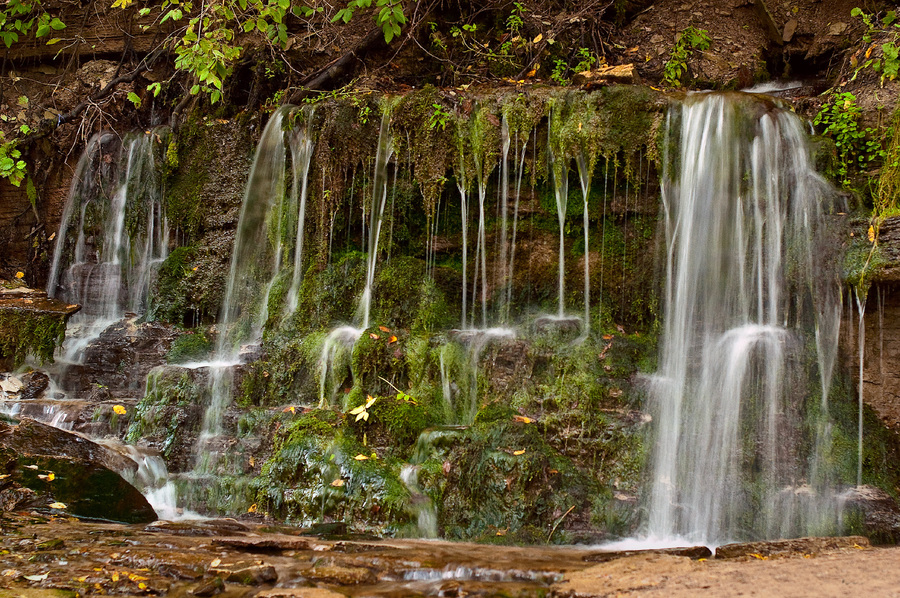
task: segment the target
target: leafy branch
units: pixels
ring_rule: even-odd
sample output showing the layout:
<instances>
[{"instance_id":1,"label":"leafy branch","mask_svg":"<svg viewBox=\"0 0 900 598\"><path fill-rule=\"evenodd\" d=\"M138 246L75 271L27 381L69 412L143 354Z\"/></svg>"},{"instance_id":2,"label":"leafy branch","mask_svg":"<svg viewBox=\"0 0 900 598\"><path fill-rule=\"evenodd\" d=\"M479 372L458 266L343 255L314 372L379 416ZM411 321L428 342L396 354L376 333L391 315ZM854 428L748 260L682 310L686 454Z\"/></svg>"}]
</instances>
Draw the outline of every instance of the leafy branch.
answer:
<instances>
[{"instance_id":1,"label":"leafy branch","mask_svg":"<svg viewBox=\"0 0 900 598\"><path fill-rule=\"evenodd\" d=\"M402 2L398 0L375 0L376 8L381 9L375 14L374 21L383 30L385 42L389 43L396 37L400 35L402 26L408 22L404 12ZM357 10L372 7L372 0L350 0L345 8L341 9L336 13L331 22L343 21L348 24Z\"/></svg>"}]
</instances>

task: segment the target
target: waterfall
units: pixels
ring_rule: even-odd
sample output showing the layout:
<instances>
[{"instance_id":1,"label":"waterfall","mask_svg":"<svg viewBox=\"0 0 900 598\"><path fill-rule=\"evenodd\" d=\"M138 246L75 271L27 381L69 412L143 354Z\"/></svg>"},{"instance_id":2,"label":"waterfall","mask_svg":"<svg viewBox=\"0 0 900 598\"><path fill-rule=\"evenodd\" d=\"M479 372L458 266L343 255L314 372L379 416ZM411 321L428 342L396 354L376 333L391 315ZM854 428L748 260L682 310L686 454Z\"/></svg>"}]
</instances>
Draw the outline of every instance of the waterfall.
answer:
<instances>
[{"instance_id":1,"label":"waterfall","mask_svg":"<svg viewBox=\"0 0 900 598\"><path fill-rule=\"evenodd\" d=\"M561 319L565 316L564 310L565 264L565 221L568 197L568 176L569 170L568 159L560 155L555 155L552 149L553 144L548 140L550 168L554 183L554 189L559 227L558 291L558 310L557 317ZM558 116L551 111L550 119ZM551 124L548 128L548 134L553 128Z\"/></svg>"},{"instance_id":2,"label":"waterfall","mask_svg":"<svg viewBox=\"0 0 900 598\"><path fill-rule=\"evenodd\" d=\"M393 143L390 131L390 111L386 109L383 114L380 128L372 186L373 192L370 214L368 249L366 264L366 280L364 289L357 311L357 316L360 320L362 331L369 327L372 292L383 217L388 194L388 182L387 167L393 153Z\"/></svg>"},{"instance_id":3,"label":"waterfall","mask_svg":"<svg viewBox=\"0 0 900 598\"><path fill-rule=\"evenodd\" d=\"M837 273L826 268L824 259L814 243L824 226L821 202L831 196L830 187L813 171L802 123L791 111L751 96L697 93L669 111L665 148L679 148L677 155L665 156L662 194L667 252L664 314L659 369L650 379L655 431L647 536L715 545L739 538L777 538L835 529L838 507L821 474L816 480L812 474L823 467L803 451L806 389L822 385L824 395L830 380L839 305ZM817 346L819 371L803 362L806 346Z\"/></svg>"},{"instance_id":4,"label":"waterfall","mask_svg":"<svg viewBox=\"0 0 900 598\"><path fill-rule=\"evenodd\" d=\"M325 340L319 362L320 406L324 405L333 393L329 391L327 382L329 373L333 373L336 360L353 346L363 331L369 327L372 295L382 223L388 195L388 166L393 153L393 142L390 130L390 110L387 104L381 119L375 165L372 182L372 200L369 213L369 231L365 286L356 310L356 318L359 326L341 326L331 331Z\"/></svg>"},{"instance_id":5,"label":"waterfall","mask_svg":"<svg viewBox=\"0 0 900 598\"><path fill-rule=\"evenodd\" d=\"M273 113L260 138L242 201L225 294L219 318L219 333L213 362L201 365L209 368L209 403L205 409L195 453L194 473L204 475L215 474L219 456L214 440L222 434L222 422L225 411L232 399L234 380L234 366L241 362L242 345L259 343L263 327L268 317L268 296L280 271L283 255L281 228L282 203L285 198L285 175L286 153L284 122L294 108L286 104Z\"/></svg>"},{"instance_id":6,"label":"waterfall","mask_svg":"<svg viewBox=\"0 0 900 598\"><path fill-rule=\"evenodd\" d=\"M48 294L84 307L70 322L71 329L64 350L63 361L78 362L87 345L112 323L124 317L127 312L142 313L145 308L154 272L168 253L168 226L163 210L161 182L153 154L154 133L128 136L120 146L116 137L109 133L94 136L77 164L57 235L48 283ZM78 223L72 221L76 212L79 216Z\"/></svg>"},{"instance_id":7,"label":"waterfall","mask_svg":"<svg viewBox=\"0 0 900 598\"><path fill-rule=\"evenodd\" d=\"M303 245L305 230L306 204L308 189L308 179L310 164L313 152L313 141L309 131L309 125L299 127L294 131L290 138L290 146L292 161L292 184L290 208L297 212L297 220L296 235L294 247L294 262L291 286L287 298L287 307L289 314L296 310L299 298L299 292L303 271ZM312 108L306 115L307 124L311 121L313 114Z\"/></svg>"}]
</instances>

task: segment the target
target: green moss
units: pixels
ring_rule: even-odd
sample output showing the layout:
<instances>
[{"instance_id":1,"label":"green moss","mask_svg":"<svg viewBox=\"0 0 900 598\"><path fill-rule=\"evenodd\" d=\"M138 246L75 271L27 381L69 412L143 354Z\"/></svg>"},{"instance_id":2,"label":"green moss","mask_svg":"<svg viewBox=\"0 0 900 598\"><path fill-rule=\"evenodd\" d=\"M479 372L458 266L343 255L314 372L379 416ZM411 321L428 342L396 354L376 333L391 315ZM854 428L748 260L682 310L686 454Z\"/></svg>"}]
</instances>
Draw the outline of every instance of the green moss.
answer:
<instances>
[{"instance_id":1,"label":"green moss","mask_svg":"<svg viewBox=\"0 0 900 598\"><path fill-rule=\"evenodd\" d=\"M155 439L161 444L160 449L164 456L170 457L175 449L189 441L193 428L200 423L196 420L197 410L208 401L209 387L204 384L196 384L190 375L191 371L172 367L163 367L152 370L148 375L146 395L136 405L126 437L126 441L133 444L142 439Z\"/></svg>"},{"instance_id":2,"label":"green moss","mask_svg":"<svg viewBox=\"0 0 900 598\"><path fill-rule=\"evenodd\" d=\"M52 363L54 351L64 343L67 315L62 313L46 312L32 312L14 309L2 309L0 313L0 358L11 359L15 368L22 363L30 353L43 363Z\"/></svg>"},{"instance_id":3,"label":"green moss","mask_svg":"<svg viewBox=\"0 0 900 598\"><path fill-rule=\"evenodd\" d=\"M367 411L369 415L368 419L352 420L350 426L359 440L367 439L369 445L382 447L401 458L407 457L423 430L442 421L443 413L439 405L431 405L426 399L409 397L405 400L399 396L380 396Z\"/></svg>"},{"instance_id":4,"label":"green moss","mask_svg":"<svg viewBox=\"0 0 900 598\"><path fill-rule=\"evenodd\" d=\"M480 538L497 535L497 531L512 535L513 539L522 534L534 536L527 528L545 529L548 536L552 525L570 506L585 508L597 487L593 477L579 475L571 460L560 455L549 446L535 425L516 422L476 424L450 453L448 478L444 487L439 515L440 522L446 537L459 539ZM553 539L562 540L563 533Z\"/></svg>"},{"instance_id":5,"label":"green moss","mask_svg":"<svg viewBox=\"0 0 900 598\"><path fill-rule=\"evenodd\" d=\"M166 362L172 364L203 360L211 354L213 347L212 342L201 331L193 332L189 331L175 339L170 349L166 355Z\"/></svg>"},{"instance_id":6,"label":"green moss","mask_svg":"<svg viewBox=\"0 0 900 598\"><path fill-rule=\"evenodd\" d=\"M253 483L260 508L298 524L308 526L327 519L346 522L357 529L370 529L381 525L386 531L409 522L406 504L408 493L399 480L399 464L372 456L372 450L338 430L339 416L324 409L297 416L299 423L289 422L277 436L273 457L265 463L260 476ZM359 454L370 458L362 460L356 458Z\"/></svg>"}]
</instances>

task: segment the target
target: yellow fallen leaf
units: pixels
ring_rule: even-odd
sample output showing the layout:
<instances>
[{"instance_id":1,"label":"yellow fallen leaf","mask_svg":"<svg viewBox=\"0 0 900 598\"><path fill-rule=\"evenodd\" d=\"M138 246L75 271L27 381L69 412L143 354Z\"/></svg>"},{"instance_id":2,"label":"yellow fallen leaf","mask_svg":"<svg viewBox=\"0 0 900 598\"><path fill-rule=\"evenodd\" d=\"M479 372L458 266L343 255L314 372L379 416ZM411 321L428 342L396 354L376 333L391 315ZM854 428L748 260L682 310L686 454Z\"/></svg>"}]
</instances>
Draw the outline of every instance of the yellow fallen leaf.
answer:
<instances>
[{"instance_id":1,"label":"yellow fallen leaf","mask_svg":"<svg viewBox=\"0 0 900 598\"><path fill-rule=\"evenodd\" d=\"M525 454L526 450L524 449L520 449L522 450L517 450L512 453L517 456Z\"/></svg>"},{"instance_id":2,"label":"yellow fallen leaf","mask_svg":"<svg viewBox=\"0 0 900 598\"><path fill-rule=\"evenodd\" d=\"M118 582L120 578L120 576L118 572L114 572L111 577L112 581L114 582Z\"/></svg>"},{"instance_id":3,"label":"yellow fallen leaf","mask_svg":"<svg viewBox=\"0 0 900 598\"><path fill-rule=\"evenodd\" d=\"M390 333L391 331L390 329L384 326L379 326L379 330L380 330L385 333Z\"/></svg>"},{"instance_id":4,"label":"yellow fallen leaf","mask_svg":"<svg viewBox=\"0 0 900 598\"><path fill-rule=\"evenodd\" d=\"M67 505L65 503L59 502L54 502L49 505L49 508L62 510L67 509Z\"/></svg>"},{"instance_id":5,"label":"yellow fallen leaf","mask_svg":"<svg viewBox=\"0 0 900 598\"><path fill-rule=\"evenodd\" d=\"M80 582L84 582L87 580L88 576L84 576L76 578L76 581Z\"/></svg>"},{"instance_id":6,"label":"yellow fallen leaf","mask_svg":"<svg viewBox=\"0 0 900 598\"><path fill-rule=\"evenodd\" d=\"M113 408L114 413L118 414L119 415L123 415L127 413L127 411L125 407L121 405L115 405Z\"/></svg>"},{"instance_id":7,"label":"yellow fallen leaf","mask_svg":"<svg viewBox=\"0 0 900 598\"><path fill-rule=\"evenodd\" d=\"M543 38L543 34L539 34L533 39L533 43L536 44L540 42Z\"/></svg>"},{"instance_id":8,"label":"yellow fallen leaf","mask_svg":"<svg viewBox=\"0 0 900 598\"><path fill-rule=\"evenodd\" d=\"M768 560L768 557L757 553L750 553L749 557L750 556L759 560Z\"/></svg>"},{"instance_id":9,"label":"yellow fallen leaf","mask_svg":"<svg viewBox=\"0 0 900 598\"><path fill-rule=\"evenodd\" d=\"M145 581L149 578L142 576L132 573L128 573L128 577L131 581L136 582Z\"/></svg>"},{"instance_id":10,"label":"yellow fallen leaf","mask_svg":"<svg viewBox=\"0 0 900 598\"><path fill-rule=\"evenodd\" d=\"M199 267L197 266L196 266L192 268L192 271L197 271Z\"/></svg>"},{"instance_id":11,"label":"yellow fallen leaf","mask_svg":"<svg viewBox=\"0 0 900 598\"><path fill-rule=\"evenodd\" d=\"M371 395L367 395L367 401L365 405L366 410L367 409L373 405L376 401L378 397L372 397Z\"/></svg>"},{"instance_id":12,"label":"yellow fallen leaf","mask_svg":"<svg viewBox=\"0 0 900 598\"><path fill-rule=\"evenodd\" d=\"M0 480L8 478L12 474L0 474Z\"/></svg>"},{"instance_id":13,"label":"yellow fallen leaf","mask_svg":"<svg viewBox=\"0 0 900 598\"><path fill-rule=\"evenodd\" d=\"M397 342L398 339L397 336L393 335L389 338L388 343L389 344L391 344Z\"/></svg>"},{"instance_id":14,"label":"yellow fallen leaf","mask_svg":"<svg viewBox=\"0 0 900 598\"><path fill-rule=\"evenodd\" d=\"M339 478L335 480L329 484L333 487L343 487L345 483L344 480Z\"/></svg>"},{"instance_id":15,"label":"yellow fallen leaf","mask_svg":"<svg viewBox=\"0 0 900 598\"><path fill-rule=\"evenodd\" d=\"M290 407L285 407L282 411L286 413L286 412L295 413L296 411L295 406L288 406Z\"/></svg>"},{"instance_id":16,"label":"yellow fallen leaf","mask_svg":"<svg viewBox=\"0 0 900 598\"><path fill-rule=\"evenodd\" d=\"M381 337L379 335L374 333L370 333L369 335L371 339L376 340L377 340Z\"/></svg>"},{"instance_id":17,"label":"yellow fallen leaf","mask_svg":"<svg viewBox=\"0 0 900 598\"><path fill-rule=\"evenodd\" d=\"M873 226L868 227L868 237L869 241L874 243L875 239L875 231Z\"/></svg>"},{"instance_id":18,"label":"yellow fallen leaf","mask_svg":"<svg viewBox=\"0 0 900 598\"><path fill-rule=\"evenodd\" d=\"M505 536L507 532L506 528L502 530L498 530L496 533L496 536Z\"/></svg>"},{"instance_id":19,"label":"yellow fallen leaf","mask_svg":"<svg viewBox=\"0 0 900 598\"><path fill-rule=\"evenodd\" d=\"M247 510L248 513L256 513L258 507L256 503L255 503L251 505Z\"/></svg>"},{"instance_id":20,"label":"yellow fallen leaf","mask_svg":"<svg viewBox=\"0 0 900 598\"><path fill-rule=\"evenodd\" d=\"M16 577L20 574L19 571L12 569L7 569L2 572L2 575L6 577Z\"/></svg>"},{"instance_id":21,"label":"yellow fallen leaf","mask_svg":"<svg viewBox=\"0 0 900 598\"><path fill-rule=\"evenodd\" d=\"M55 478L55 474L52 472L48 473L50 474L44 475L38 475L38 478L50 482L48 481L53 481Z\"/></svg>"},{"instance_id":22,"label":"yellow fallen leaf","mask_svg":"<svg viewBox=\"0 0 900 598\"><path fill-rule=\"evenodd\" d=\"M22 576L26 579L30 581L36 581L34 582L46 580L48 577L48 573L45 573L41 575L28 575Z\"/></svg>"},{"instance_id":23,"label":"yellow fallen leaf","mask_svg":"<svg viewBox=\"0 0 900 598\"><path fill-rule=\"evenodd\" d=\"M216 567L220 565L221 563L221 559L217 558L210 563L211 568L212 567Z\"/></svg>"},{"instance_id":24,"label":"yellow fallen leaf","mask_svg":"<svg viewBox=\"0 0 900 598\"><path fill-rule=\"evenodd\" d=\"M526 78L531 78L535 76L537 72L537 69L533 69L526 73Z\"/></svg>"},{"instance_id":25,"label":"yellow fallen leaf","mask_svg":"<svg viewBox=\"0 0 900 598\"><path fill-rule=\"evenodd\" d=\"M15 276L17 279L21 279L25 276L24 272L18 271Z\"/></svg>"},{"instance_id":26,"label":"yellow fallen leaf","mask_svg":"<svg viewBox=\"0 0 900 598\"><path fill-rule=\"evenodd\" d=\"M148 589L147 588L146 584L142 582L138 584L139 589L144 590Z\"/></svg>"},{"instance_id":27,"label":"yellow fallen leaf","mask_svg":"<svg viewBox=\"0 0 900 598\"><path fill-rule=\"evenodd\" d=\"M369 457L363 454L359 454L354 457L355 460L360 461L368 460L370 458Z\"/></svg>"},{"instance_id":28,"label":"yellow fallen leaf","mask_svg":"<svg viewBox=\"0 0 900 598\"><path fill-rule=\"evenodd\" d=\"M535 420L526 416L519 415L515 415L517 416L514 416L514 421L515 421L527 424L531 423Z\"/></svg>"},{"instance_id":29,"label":"yellow fallen leaf","mask_svg":"<svg viewBox=\"0 0 900 598\"><path fill-rule=\"evenodd\" d=\"M701 558L697 560L699 561L697 562L704 562L708 560L705 558Z\"/></svg>"}]
</instances>

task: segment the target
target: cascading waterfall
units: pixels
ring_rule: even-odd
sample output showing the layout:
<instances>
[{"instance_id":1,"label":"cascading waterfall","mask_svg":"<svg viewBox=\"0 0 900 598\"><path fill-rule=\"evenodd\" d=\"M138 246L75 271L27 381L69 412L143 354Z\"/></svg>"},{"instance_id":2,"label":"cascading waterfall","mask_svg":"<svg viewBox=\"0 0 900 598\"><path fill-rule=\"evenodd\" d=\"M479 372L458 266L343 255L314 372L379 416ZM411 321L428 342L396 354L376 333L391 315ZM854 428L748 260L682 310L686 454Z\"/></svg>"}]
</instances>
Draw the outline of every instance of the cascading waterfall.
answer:
<instances>
[{"instance_id":1,"label":"cascading waterfall","mask_svg":"<svg viewBox=\"0 0 900 598\"><path fill-rule=\"evenodd\" d=\"M294 251L293 273L290 287L287 298L287 308L290 314L296 310L299 298L299 293L303 272L303 243L305 232L306 204L308 191L308 176L314 146L312 138L308 131L308 125L304 125L293 132L290 138L290 146L292 161L292 184L290 209L297 212L297 229ZM305 122L310 123L314 114L311 108L306 115Z\"/></svg>"},{"instance_id":2,"label":"cascading waterfall","mask_svg":"<svg viewBox=\"0 0 900 598\"><path fill-rule=\"evenodd\" d=\"M583 199L583 218L584 240L585 251L584 254L584 319L582 333L585 337L590 331L590 296L589 237L589 202L588 202L592 176L593 164L589 164L589 160L583 151L577 155L577 164Z\"/></svg>"},{"instance_id":3,"label":"cascading waterfall","mask_svg":"<svg viewBox=\"0 0 900 598\"><path fill-rule=\"evenodd\" d=\"M669 110L665 148L680 148L677 155L665 157L662 195L667 247L664 319L659 368L650 381L656 431L647 534L654 542L685 541L714 545L740 538L771 538L837 531L839 508L823 466L803 452L805 403L811 370L822 384L824 403L830 381L840 305L838 275L827 267L814 241L824 228L821 203L830 197L830 187L813 171L802 123L790 111L749 95L690 94L681 107ZM802 361L806 344L816 337L818 371ZM828 426L809 426L820 431Z\"/></svg>"},{"instance_id":4,"label":"cascading waterfall","mask_svg":"<svg viewBox=\"0 0 900 598\"><path fill-rule=\"evenodd\" d=\"M126 312L143 313L155 269L167 257L169 231L162 204L162 186L153 156L154 134L139 134L125 139L120 150L117 137L107 133L92 138L77 165L58 231L48 284L48 294L84 306L70 321L69 337L64 348L63 362L78 362L88 344L112 323L123 318ZM71 232L73 216L77 211L79 220ZM69 235L77 230L74 242Z\"/></svg>"},{"instance_id":5,"label":"cascading waterfall","mask_svg":"<svg viewBox=\"0 0 900 598\"><path fill-rule=\"evenodd\" d=\"M390 109L387 105L381 119L375 165L372 182L372 199L370 211L368 246L365 287L359 301L356 313L357 326L342 326L335 329L328 335L324 343L319 363L320 405L325 405L330 395L327 383L329 373L333 372L335 361L354 344L365 329L369 328L372 294L383 218L388 196L388 167L394 150L390 127Z\"/></svg>"},{"instance_id":6,"label":"cascading waterfall","mask_svg":"<svg viewBox=\"0 0 900 598\"><path fill-rule=\"evenodd\" d=\"M281 268L283 253L281 227L282 203L285 199L285 176L286 152L284 124L294 107L286 104L274 112L262 133L253 162L242 202L224 299L219 320L219 330L213 362L198 365L209 368L209 402L204 413L196 455L194 474L207 475L215 473L220 452L215 449L215 439L222 435L222 417L232 398L234 366L241 362L241 348L261 341L263 327L268 317L268 296ZM296 132L302 139L304 127ZM298 147L305 142L299 139Z\"/></svg>"},{"instance_id":7,"label":"cascading waterfall","mask_svg":"<svg viewBox=\"0 0 900 598\"><path fill-rule=\"evenodd\" d=\"M561 319L565 317L565 219L567 210L568 194L568 176L569 170L568 159L563 156L556 156L552 150L552 143L548 142L550 167L553 176L554 190L559 228L558 290L558 304L557 317ZM555 118L552 109L550 119ZM547 131L552 131L552 124Z\"/></svg>"}]
</instances>

